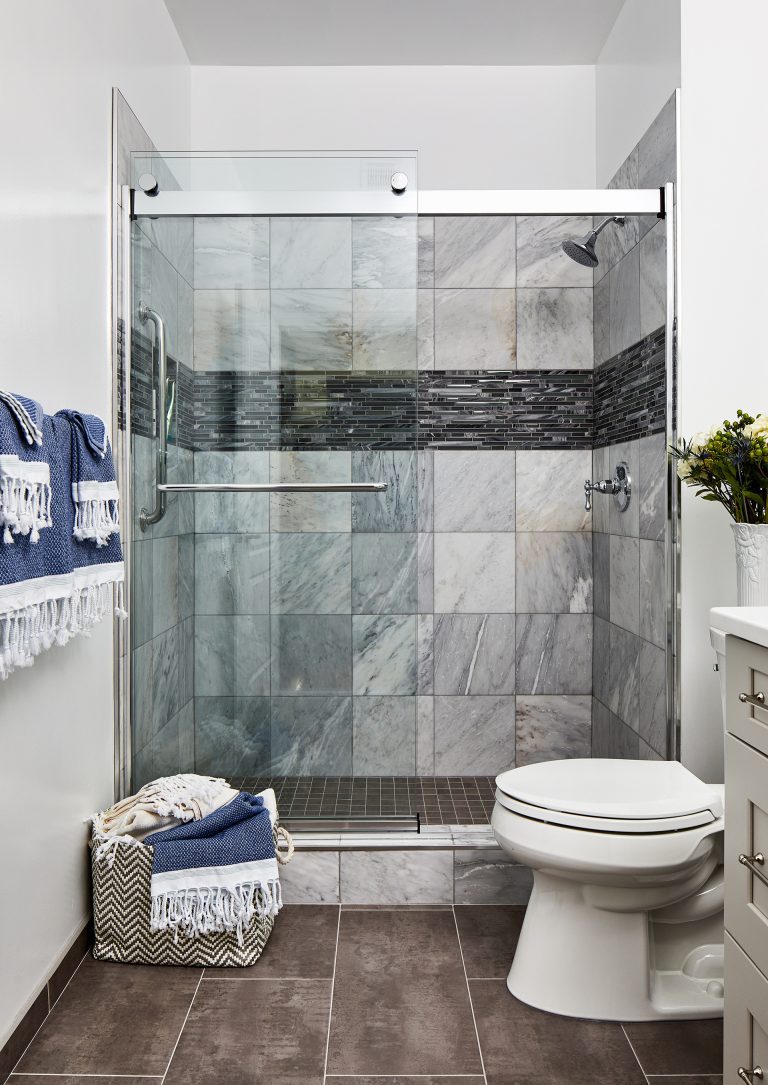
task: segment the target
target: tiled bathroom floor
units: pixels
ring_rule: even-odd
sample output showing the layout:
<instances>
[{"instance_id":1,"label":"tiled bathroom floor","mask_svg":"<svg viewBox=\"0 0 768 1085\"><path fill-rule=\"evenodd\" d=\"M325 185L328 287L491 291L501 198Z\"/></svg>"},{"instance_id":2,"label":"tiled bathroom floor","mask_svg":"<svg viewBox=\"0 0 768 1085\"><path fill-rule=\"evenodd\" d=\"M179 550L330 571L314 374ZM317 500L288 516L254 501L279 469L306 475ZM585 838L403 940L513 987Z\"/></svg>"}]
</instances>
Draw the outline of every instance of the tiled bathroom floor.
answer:
<instances>
[{"instance_id":1,"label":"tiled bathroom floor","mask_svg":"<svg viewBox=\"0 0 768 1085\"><path fill-rule=\"evenodd\" d=\"M247 970L160 968L108 964L86 957L9 1079L17 1085L43 1076L74 1085L350 1085L539 1085L721 1085L722 1025L720 1021L629 1024L593 1022L551 1016L523 1005L509 994L504 981L524 911L513 907L357 908L350 906L297 905L285 907L260 963Z\"/></svg>"}]
</instances>

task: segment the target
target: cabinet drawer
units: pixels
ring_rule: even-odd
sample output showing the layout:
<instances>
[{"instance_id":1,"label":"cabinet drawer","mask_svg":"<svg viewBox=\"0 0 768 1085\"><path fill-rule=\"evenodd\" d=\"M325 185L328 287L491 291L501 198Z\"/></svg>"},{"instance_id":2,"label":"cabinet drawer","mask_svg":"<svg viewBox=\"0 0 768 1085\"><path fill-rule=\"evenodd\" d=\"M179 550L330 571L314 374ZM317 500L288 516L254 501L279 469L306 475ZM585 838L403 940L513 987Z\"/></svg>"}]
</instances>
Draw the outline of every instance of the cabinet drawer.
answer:
<instances>
[{"instance_id":1,"label":"cabinet drawer","mask_svg":"<svg viewBox=\"0 0 768 1085\"><path fill-rule=\"evenodd\" d=\"M768 649L753 644L736 637L728 637L726 653L726 718L728 731L768 755ZM764 698L765 708L760 702Z\"/></svg>"},{"instance_id":2,"label":"cabinet drawer","mask_svg":"<svg viewBox=\"0 0 768 1085\"><path fill-rule=\"evenodd\" d=\"M741 1066L746 1071L763 1068L763 1083L768 1079L768 979L758 970L732 938L725 934L725 992L724 1051L724 1072L723 1085L745 1085L745 1078L737 1073ZM760 1085L761 1078L747 1076L746 1081Z\"/></svg>"},{"instance_id":3,"label":"cabinet drawer","mask_svg":"<svg viewBox=\"0 0 768 1085\"><path fill-rule=\"evenodd\" d=\"M725 747L726 793L724 858L725 876L725 926L762 971L768 975L768 862L768 759L735 737L727 735ZM765 855L765 862L753 861L751 868L739 862L739 855L754 856Z\"/></svg>"}]
</instances>

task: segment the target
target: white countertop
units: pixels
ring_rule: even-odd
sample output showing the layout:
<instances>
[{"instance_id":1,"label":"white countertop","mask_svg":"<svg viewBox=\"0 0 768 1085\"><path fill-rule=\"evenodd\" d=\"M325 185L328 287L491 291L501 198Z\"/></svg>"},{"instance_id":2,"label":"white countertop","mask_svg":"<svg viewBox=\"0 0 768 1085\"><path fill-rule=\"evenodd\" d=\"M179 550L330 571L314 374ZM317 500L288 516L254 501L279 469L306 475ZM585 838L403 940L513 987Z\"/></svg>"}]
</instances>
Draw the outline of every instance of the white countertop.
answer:
<instances>
[{"instance_id":1,"label":"white countertop","mask_svg":"<svg viewBox=\"0 0 768 1085\"><path fill-rule=\"evenodd\" d=\"M717 607L710 610L710 626L723 632L728 635L733 635L768 648L768 607Z\"/></svg>"}]
</instances>

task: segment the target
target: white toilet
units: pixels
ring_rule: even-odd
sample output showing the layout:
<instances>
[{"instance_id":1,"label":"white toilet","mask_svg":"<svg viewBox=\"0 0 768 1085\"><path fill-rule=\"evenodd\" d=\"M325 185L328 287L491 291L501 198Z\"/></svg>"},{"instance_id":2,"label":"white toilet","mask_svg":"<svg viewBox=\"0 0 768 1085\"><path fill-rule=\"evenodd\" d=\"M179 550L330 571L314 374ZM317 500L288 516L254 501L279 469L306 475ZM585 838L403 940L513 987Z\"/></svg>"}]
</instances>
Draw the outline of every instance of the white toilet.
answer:
<instances>
[{"instance_id":1,"label":"white toilet","mask_svg":"<svg viewBox=\"0 0 768 1085\"><path fill-rule=\"evenodd\" d=\"M498 776L492 827L499 845L511 858L534 869L534 885L507 985L513 995L534 1007L565 1016L631 1021L722 1016L723 1000L723 786L704 784L677 762L573 758L512 769ZM723 678L724 635L711 631Z\"/></svg>"}]
</instances>

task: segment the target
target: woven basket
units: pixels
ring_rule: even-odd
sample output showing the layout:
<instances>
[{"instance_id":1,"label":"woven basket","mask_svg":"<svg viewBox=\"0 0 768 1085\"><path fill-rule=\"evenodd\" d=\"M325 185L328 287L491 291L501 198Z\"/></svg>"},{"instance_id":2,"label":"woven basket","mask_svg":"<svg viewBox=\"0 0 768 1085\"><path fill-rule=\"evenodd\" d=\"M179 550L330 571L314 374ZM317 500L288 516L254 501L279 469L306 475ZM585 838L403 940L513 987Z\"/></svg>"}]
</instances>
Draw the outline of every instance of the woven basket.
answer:
<instances>
[{"instance_id":1,"label":"woven basket","mask_svg":"<svg viewBox=\"0 0 768 1085\"><path fill-rule=\"evenodd\" d=\"M179 932L176 942L172 931L152 931L150 927L152 846L117 843L114 847L114 861L111 865L105 858L97 860L95 846L91 850L95 942L92 955L98 959L126 963L181 966L238 967L253 965L261 955L276 921L273 916L255 917L243 935L243 944L239 946L236 932L213 933L190 938ZM274 834L277 848L278 834L286 839L289 849L280 859L285 862L292 852L291 837L279 826Z\"/></svg>"}]
</instances>

